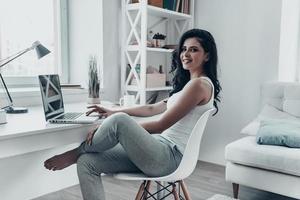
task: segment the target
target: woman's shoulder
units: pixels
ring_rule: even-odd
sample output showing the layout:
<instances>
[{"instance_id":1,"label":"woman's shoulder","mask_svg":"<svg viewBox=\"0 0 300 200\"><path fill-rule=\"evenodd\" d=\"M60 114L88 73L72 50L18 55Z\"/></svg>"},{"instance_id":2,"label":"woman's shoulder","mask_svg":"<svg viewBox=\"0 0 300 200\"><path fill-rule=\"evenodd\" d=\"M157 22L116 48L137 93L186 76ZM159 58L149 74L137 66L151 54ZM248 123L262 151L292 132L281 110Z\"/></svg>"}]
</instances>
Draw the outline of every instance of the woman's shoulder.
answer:
<instances>
[{"instance_id":1,"label":"woman's shoulder","mask_svg":"<svg viewBox=\"0 0 300 200\"><path fill-rule=\"evenodd\" d=\"M195 78L189 81L190 82L186 85L188 90L191 90L194 95L199 95L201 98L206 99L205 102L209 100L213 91L213 87L212 83L211 83L209 78L207 79L204 77L197 77L199 78Z\"/></svg>"},{"instance_id":2,"label":"woman's shoulder","mask_svg":"<svg viewBox=\"0 0 300 200\"><path fill-rule=\"evenodd\" d=\"M187 85L188 87L192 87L199 90L200 89L204 89L211 88L212 86L212 84L209 78L207 77L205 77L201 76L203 77L198 77L193 79L189 81Z\"/></svg>"}]
</instances>

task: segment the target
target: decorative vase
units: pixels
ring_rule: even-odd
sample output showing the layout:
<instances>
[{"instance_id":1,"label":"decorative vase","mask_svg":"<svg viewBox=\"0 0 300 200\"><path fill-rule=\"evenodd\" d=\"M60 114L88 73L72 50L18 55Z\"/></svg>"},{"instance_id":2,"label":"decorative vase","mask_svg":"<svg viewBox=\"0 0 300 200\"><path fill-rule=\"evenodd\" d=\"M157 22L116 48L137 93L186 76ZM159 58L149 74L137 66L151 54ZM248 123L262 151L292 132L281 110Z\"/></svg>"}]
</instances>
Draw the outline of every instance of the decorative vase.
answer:
<instances>
[{"instance_id":1,"label":"decorative vase","mask_svg":"<svg viewBox=\"0 0 300 200\"><path fill-rule=\"evenodd\" d=\"M87 99L87 103L90 104L100 104L100 98L93 98L90 97Z\"/></svg>"},{"instance_id":2,"label":"decorative vase","mask_svg":"<svg viewBox=\"0 0 300 200\"><path fill-rule=\"evenodd\" d=\"M89 62L89 70L88 74L89 78L89 85L88 92L89 90L88 99L88 103L93 104L99 104L100 102L99 94L100 92L100 79L98 75L97 62L96 58L95 56L91 56Z\"/></svg>"}]
</instances>

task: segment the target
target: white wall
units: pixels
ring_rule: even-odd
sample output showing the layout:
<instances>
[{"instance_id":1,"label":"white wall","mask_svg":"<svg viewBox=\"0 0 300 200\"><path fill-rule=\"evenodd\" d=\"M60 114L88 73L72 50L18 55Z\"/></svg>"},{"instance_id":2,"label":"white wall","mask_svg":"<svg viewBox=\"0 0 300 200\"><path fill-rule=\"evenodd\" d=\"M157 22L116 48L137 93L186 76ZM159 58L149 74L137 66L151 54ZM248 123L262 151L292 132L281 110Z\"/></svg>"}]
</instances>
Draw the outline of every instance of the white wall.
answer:
<instances>
[{"instance_id":1,"label":"white wall","mask_svg":"<svg viewBox=\"0 0 300 200\"><path fill-rule=\"evenodd\" d=\"M88 60L90 55L96 55L101 60L101 38L102 34L101 21L101 2L103 2L103 47L104 77L104 93L102 93L100 98L108 100L115 101L119 98L120 82L120 72L119 67L120 59L119 36L119 22L120 0L85 0L84 2L81 0L69 0L69 38L70 60L70 65L71 83L79 83L86 86L88 79Z\"/></svg>"},{"instance_id":2,"label":"white wall","mask_svg":"<svg viewBox=\"0 0 300 200\"><path fill-rule=\"evenodd\" d=\"M260 84L268 80L274 80L278 78L278 63L281 7L281 0L222 0L195 0L195 27L209 30L214 36L218 45L221 82L223 88L219 114L209 121L200 150L200 159L206 161L220 164L224 164L224 151L225 145L242 136L238 133L249 121L255 117L259 110L260 94ZM88 54L100 51L98 36L100 34L97 25L99 25L99 0L77 0L70 0L69 4L70 8L70 48L71 54L70 58L72 82L84 82L87 78L87 64ZM115 100L119 99L120 81L120 57L119 34L119 19L121 0L103 0L104 16L104 78L105 84L104 99Z\"/></svg>"},{"instance_id":3,"label":"white wall","mask_svg":"<svg viewBox=\"0 0 300 200\"><path fill-rule=\"evenodd\" d=\"M202 143L200 151L200 159L211 162L220 164L224 164L224 148L228 143L241 137L239 131L251 120L256 116L259 111L260 95L260 84L269 80L276 80L278 76L278 66L280 31L281 0L228 0L224 1L216 0L195 0L195 27L208 30L212 33L216 40L219 56L220 78L221 84L223 88L221 95L223 100L219 105L220 110L217 116L213 117L209 122Z\"/></svg>"}]
</instances>

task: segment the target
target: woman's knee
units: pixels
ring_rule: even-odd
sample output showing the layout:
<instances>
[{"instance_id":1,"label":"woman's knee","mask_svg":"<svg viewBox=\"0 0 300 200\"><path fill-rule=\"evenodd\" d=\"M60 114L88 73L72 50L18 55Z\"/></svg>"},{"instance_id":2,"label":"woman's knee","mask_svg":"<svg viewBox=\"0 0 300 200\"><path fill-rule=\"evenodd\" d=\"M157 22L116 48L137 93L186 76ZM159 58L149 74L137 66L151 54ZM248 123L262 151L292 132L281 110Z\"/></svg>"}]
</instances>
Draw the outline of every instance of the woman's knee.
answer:
<instances>
[{"instance_id":1,"label":"woman's knee","mask_svg":"<svg viewBox=\"0 0 300 200\"><path fill-rule=\"evenodd\" d=\"M91 160L89 159L91 159L89 155L90 154L82 154L77 160L77 170L78 174L84 172L89 171L89 164Z\"/></svg>"},{"instance_id":2,"label":"woman's knee","mask_svg":"<svg viewBox=\"0 0 300 200\"><path fill-rule=\"evenodd\" d=\"M107 155L104 153L90 153L92 154L86 153L88 154L83 154L78 158L77 163L77 171L78 175L82 174L86 174L101 175L101 173L107 173L107 171L109 171L112 166L112 165L109 164L112 158Z\"/></svg>"},{"instance_id":3,"label":"woman's knee","mask_svg":"<svg viewBox=\"0 0 300 200\"><path fill-rule=\"evenodd\" d=\"M96 158L94 154L83 154L78 158L77 163L77 171L78 175L89 173L89 174L93 174L97 175L102 173L98 171L95 165L96 164L95 162L97 158Z\"/></svg>"},{"instance_id":4,"label":"woman's knee","mask_svg":"<svg viewBox=\"0 0 300 200\"><path fill-rule=\"evenodd\" d=\"M118 125L127 124L133 119L127 114L122 112L118 112L120 113L117 113L111 116L110 119L111 117L110 121L114 124L116 125L116 124Z\"/></svg>"}]
</instances>

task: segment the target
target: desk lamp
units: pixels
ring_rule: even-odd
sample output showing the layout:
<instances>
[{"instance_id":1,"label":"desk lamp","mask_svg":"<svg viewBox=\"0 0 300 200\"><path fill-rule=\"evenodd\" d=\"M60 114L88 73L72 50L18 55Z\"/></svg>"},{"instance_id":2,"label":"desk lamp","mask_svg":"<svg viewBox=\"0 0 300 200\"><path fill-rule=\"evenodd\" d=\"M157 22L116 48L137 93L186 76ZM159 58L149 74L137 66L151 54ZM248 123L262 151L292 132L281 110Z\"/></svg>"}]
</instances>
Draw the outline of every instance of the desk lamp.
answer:
<instances>
[{"instance_id":1,"label":"desk lamp","mask_svg":"<svg viewBox=\"0 0 300 200\"><path fill-rule=\"evenodd\" d=\"M35 41L32 45L32 46L21 51L7 58L0 61L0 69L7 64L31 50L35 49L37 54L38 60L51 52L38 41ZM7 113L24 113L28 112L28 109L23 107L14 107L13 105L13 101L5 83L2 75L0 71L0 78L8 97L9 101L10 101L10 105L3 108Z\"/></svg>"}]
</instances>

